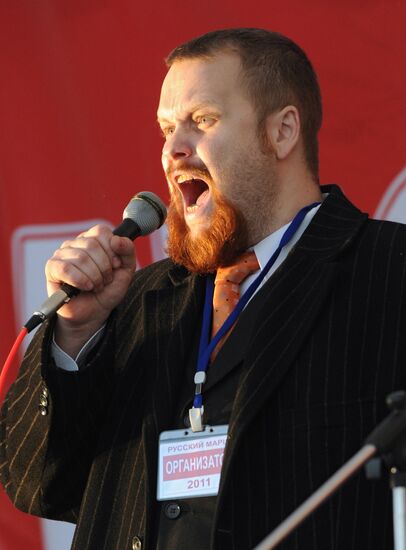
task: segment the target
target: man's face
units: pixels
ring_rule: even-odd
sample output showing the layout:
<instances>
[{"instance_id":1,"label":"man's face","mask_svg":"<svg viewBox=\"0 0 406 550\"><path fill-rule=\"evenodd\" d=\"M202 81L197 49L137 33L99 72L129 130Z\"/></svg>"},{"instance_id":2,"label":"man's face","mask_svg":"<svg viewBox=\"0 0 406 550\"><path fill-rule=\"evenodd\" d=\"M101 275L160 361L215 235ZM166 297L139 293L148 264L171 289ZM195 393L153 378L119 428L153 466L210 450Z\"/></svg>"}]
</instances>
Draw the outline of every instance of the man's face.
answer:
<instances>
[{"instance_id":1,"label":"man's face","mask_svg":"<svg viewBox=\"0 0 406 550\"><path fill-rule=\"evenodd\" d=\"M246 248L264 237L264 217L268 216L275 186L274 161L271 152L264 152L258 136L258 125L256 112L241 84L240 61L236 54L220 53L209 59L194 59L178 61L172 65L163 83L158 113L158 120L165 138L162 154L162 161L170 189L172 208L185 225L191 242L210 238L210 232L220 208L230 208L236 215L237 231L245 229L234 246Z\"/></svg>"}]
</instances>

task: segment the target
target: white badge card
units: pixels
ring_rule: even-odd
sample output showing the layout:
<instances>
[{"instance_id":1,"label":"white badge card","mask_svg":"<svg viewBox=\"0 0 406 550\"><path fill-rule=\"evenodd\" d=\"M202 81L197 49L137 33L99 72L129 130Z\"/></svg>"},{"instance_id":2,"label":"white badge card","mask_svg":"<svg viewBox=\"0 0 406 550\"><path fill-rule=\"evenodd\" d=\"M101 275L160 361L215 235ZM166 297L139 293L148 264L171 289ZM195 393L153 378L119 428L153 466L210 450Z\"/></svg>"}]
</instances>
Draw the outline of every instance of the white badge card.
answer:
<instances>
[{"instance_id":1,"label":"white badge card","mask_svg":"<svg viewBox=\"0 0 406 550\"><path fill-rule=\"evenodd\" d=\"M218 493L225 446L227 439L228 425L206 426L202 432L194 432L190 430L172 430L161 433L159 441L159 450L157 496L157 500L179 499L193 497L212 496Z\"/></svg>"}]
</instances>

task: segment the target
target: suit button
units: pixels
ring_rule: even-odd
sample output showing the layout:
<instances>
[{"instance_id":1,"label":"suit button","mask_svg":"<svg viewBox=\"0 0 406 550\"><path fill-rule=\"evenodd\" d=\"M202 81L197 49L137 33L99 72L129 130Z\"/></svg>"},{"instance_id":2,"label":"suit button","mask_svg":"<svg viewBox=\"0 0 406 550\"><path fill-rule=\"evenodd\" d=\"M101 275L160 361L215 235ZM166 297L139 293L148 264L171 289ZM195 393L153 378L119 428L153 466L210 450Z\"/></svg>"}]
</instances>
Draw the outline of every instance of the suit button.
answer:
<instances>
[{"instance_id":1,"label":"suit button","mask_svg":"<svg viewBox=\"0 0 406 550\"><path fill-rule=\"evenodd\" d=\"M48 412L47 408L41 405L38 408L40 413L42 416L46 416L48 413Z\"/></svg>"},{"instance_id":2,"label":"suit button","mask_svg":"<svg viewBox=\"0 0 406 550\"><path fill-rule=\"evenodd\" d=\"M170 503L165 506L165 507L164 511L165 515L168 519L176 519L180 516L181 510L179 504L175 503Z\"/></svg>"},{"instance_id":3,"label":"suit button","mask_svg":"<svg viewBox=\"0 0 406 550\"><path fill-rule=\"evenodd\" d=\"M49 406L48 405L48 400L45 396L41 396L39 401L40 405L41 405L45 407Z\"/></svg>"},{"instance_id":4,"label":"suit button","mask_svg":"<svg viewBox=\"0 0 406 550\"><path fill-rule=\"evenodd\" d=\"M142 548L142 544L141 540L138 536L134 536L132 540L132 550L141 550Z\"/></svg>"}]
</instances>

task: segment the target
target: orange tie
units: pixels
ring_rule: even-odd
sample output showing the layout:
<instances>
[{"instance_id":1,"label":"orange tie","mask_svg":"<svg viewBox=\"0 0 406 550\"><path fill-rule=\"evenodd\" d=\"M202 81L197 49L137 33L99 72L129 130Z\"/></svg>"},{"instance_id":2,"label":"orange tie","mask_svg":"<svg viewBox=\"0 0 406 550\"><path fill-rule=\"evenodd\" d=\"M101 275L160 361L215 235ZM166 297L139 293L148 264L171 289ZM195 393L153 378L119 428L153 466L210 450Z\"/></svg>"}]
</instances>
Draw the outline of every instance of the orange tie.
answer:
<instances>
[{"instance_id":1,"label":"orange tie","mask_svg":"<svg viewBox=\"0 0 406 550\"><path fill-rule=\"evenodd\" d=\"M259 269L259 264L254 252L250 251L240 256L233 265L218 269L214 283L215 285L213 299L213 308L212 339L238 303L240 296L240 284L252 273ZM213 361L227 338L233 329L234 324L218 343L211 355L211 361Z\"/></svg>"}]
</instances>

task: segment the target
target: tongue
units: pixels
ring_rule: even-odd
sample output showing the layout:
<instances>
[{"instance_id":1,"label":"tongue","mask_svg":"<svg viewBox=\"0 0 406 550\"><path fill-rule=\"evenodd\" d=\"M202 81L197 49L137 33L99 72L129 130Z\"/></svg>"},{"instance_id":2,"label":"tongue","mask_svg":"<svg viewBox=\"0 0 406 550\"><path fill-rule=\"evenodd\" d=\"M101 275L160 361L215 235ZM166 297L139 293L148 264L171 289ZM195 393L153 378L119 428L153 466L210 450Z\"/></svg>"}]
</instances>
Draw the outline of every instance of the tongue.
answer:
<instances>
[{"instance_id":1,"label":"tongue","mask_svg":"<svg viewBox=\"0 0 406 550\"><path fill-rule=\"evenodd\" d=\"M199 195L196 201L196 205L200 205L203 201L204 202L209 192L209 191L207 188L204 192Z\"/></svg>"}]
</instances>

